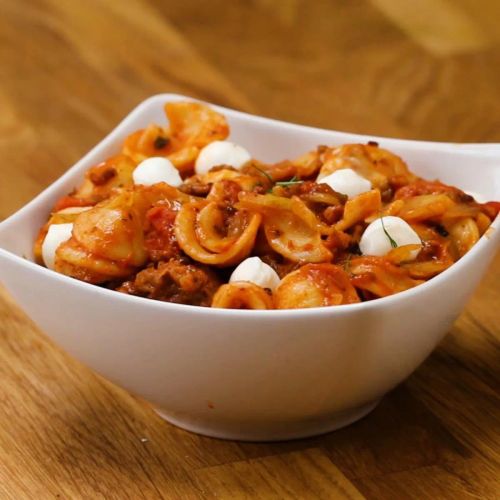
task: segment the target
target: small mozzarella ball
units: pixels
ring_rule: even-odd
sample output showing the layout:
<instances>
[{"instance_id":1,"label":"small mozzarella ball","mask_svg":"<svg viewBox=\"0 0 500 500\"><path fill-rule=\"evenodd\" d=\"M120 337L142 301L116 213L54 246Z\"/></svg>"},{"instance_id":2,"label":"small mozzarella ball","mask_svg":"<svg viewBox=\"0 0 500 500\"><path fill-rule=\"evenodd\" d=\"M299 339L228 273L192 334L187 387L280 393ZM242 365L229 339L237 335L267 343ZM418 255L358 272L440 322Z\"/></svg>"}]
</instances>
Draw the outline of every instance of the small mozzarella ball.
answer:
<instances>
[{"instance_id":1,"label":"small mozzarella ball","mask_svg":"<svg viewBox=\"0 0 500 500\"><path fill-rule=\"evenodd\" d=\"M234 270L229 280L230 283L238 281L246 281L251 282L263 288L268 288L274 291L281 281L278 275L271 266L265 263L258 257L250 257L241 262Z\"/></svg>"},{"instance_id":2,"label":"small mozzarella ball","mask_svg":"<svg viewBox=\"0 0 500 500\"><path fill-rule=\"evenodd\" d=\"M179 172L171 162L171 161L163 157L152 157L144 160L133 170L133 180L135 184L139 184L149 186L157 183L164 182L172 186L177 187L183 183Z\"/></svg>"},{"instance_id":3,"label":"small mozzarella ball","mask_svg":"<svg viewBox=\"0 0 500 500\"><path fill-rule=\"evenodd\" d=\"M250 153L243 147L228 141L214 141L203 148L200 152L195 163L195 170L197 174L205 174L213 167L221 165L228 165L238 169L241 167L251 159Z\"/></svg>"},{"instance_id":4,"label":"small mozzarella ball","mask_svg":"<svg viewBox=\"0 0 500 500\"><path fill-rule=\"evenodd\" d=\"M321 178L318 178L317 182L327 184L335 191L347 195L350 199L360 194L371 190L372 186L371 182L351 169L342 169L336 171L331 174Z\"/></svg>"},{"instance_id":5,"label":"small mozzarella ball","mask_svg":"<svg viewBox=\"0 0 500 500\"><path fill-rule=\"evenodd\" d=\"M55 263L55 254L58 247L63 243L70 239L72 235L73 223L65 223L63 224L53 224L49 226L47 234L42 245L42 258L47 268L54 269Z\"/></svg>"},{"instance_id":6,"label":"small mozzarella ball","mask_svg":"<svg viewBox=\"0 0 500 500\"><path fill-rule=\"evenodd\" d=\"M382 256L390 252L393 248L391 244L390 238L396 242L398 247L413 244L421 245L422 241L418 235L408 223L399 217L389 216L384 216L382 226L382 218L378 218L369 225L364 232L359 243L359 247L363 255ZM420 251L420 249L416 249L411 252L411 258L415 259Z\"/></svg>"}]
</instances>

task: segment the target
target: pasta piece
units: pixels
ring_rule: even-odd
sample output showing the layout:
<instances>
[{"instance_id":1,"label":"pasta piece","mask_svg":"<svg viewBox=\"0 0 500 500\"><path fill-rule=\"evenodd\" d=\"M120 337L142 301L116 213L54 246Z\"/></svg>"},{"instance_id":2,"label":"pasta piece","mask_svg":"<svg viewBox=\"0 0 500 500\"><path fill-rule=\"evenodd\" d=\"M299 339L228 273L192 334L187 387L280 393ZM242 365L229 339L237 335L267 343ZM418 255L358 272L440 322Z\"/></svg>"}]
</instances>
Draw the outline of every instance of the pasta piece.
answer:
<instances>
[{"instance_id":1,"label":"pasta piece","mask_svg":"<svg viewBox=\"0 0 500 500\"><path fill-rule=\"evenodd\" d=\"M406 290L424 282L410 277L408 271L391 263L386 257L364 256L351 259L349 263L349 270L352 276L352 283L356 288L369 292L377 297L383 297Z\"/></svg>"},{"instance_id":2,"label":"pasta piece","mask_svg":"<svg viewBox=\"0 0 500 500\"><path fill-rule=\"evenodd\" d=\"M195 146L187 146L183 147L173 144L170 138L170 132L168 128L163 128L156 125L150 125L146 129L138 131L128 136L123 145L123 154L128 156L137 164L150 157L164 156L168 158L177 169L181 172L185 172L193 168L196 159L201 149Z\"/></svg>"},{"instance_id":3,"label":"pasta piece","mask_svg":"<svg viewBox=\"0 0 500 500\"><path fill-rule=\"evenodd\" d=\"M326 207L342 207L347 200L347 196L334 191L328 184L318 183L311 181L290 181L289 185L286 180L282 184L275 185L272 189L271 193L276 196L288 198L296 197L305 202L307 207L318 216Z\"/></svg>"},{"instance_id":4,"label":"pasta piece","mask_svg":"<svg viewBox=\"0 0 500 500\"><path fill-rule=\"evenodd\" d=\"M359 302L360 300L346 273L341 267L331 264L307 264L284 277L274 294L275 308L282 309L303 308L318 307L354 303Z\"/></svg>"},{"instance_id":5,"label":"pasta piece","mask_svg":"<svg viewBox=\"0 0 500 500\"><path fill-rule=\"evenodd\" d=\"M83 183L75 191L71 196L75 200L74 202L65 206L79 206L83 203L93 205L108 198L119 190L133 185L132 173L136 166L135 162L123 154L119 154L114 156L103 162L89 169L86 173Z\"/></svg>"},{"instance_id":6,"label":"pasta piece","mask_svg":"<svg viewBox=\"0 0 500 500\"><path fill-rule=\"evenodd\" d=\"M420 251L416 260L411 262L401 262L401 266L408 271L409 275L413 278L420 279L429 279L445 270L453 264L455 260L450 250L450 243L447 232L442 226L438 225L433 227L423 224L413 224L413 228L417 233L422 241L422 246Z\"/></svg>"},{"instance_id":7,"label":"pasta piece","mask_svg":"<svg viewBox=\"0 0 500 500\"><path fill-rule=\"evenodd\" d=\"M394 194L394 200L402 200L422 195L439 194L446 194L451 199L457 203L466 203L474 201L473 197L467 194L458 188L444 184L439 181L428 181L423 179L419 179L399 189Z\"/></svg>"},{"instance_id":8,"label":"pasta piece","mask_svg":"<svg viewBox=\"0 0 500 500\"><path fill-rule=\"evenodd\" d=\"M167 156L180 172L185 174L192 170L200 149L212 141L225 139L228 135L229 129L225 117L213 110L205 104L193 102L176 102L165 104L165 112L169 121L169 127L164 128L157 125L151 125L145 129L135 132L126 138L123 148L123 153L138 163L151 156Z\"/></svg>"},{"instance_id":9,"label":"pasta piece","mask_svg":"<svg viewBox=\"0 0 500 500\"><path fill-rule=\"evenodd\" d=\"M298 185L293 189L288 188L291 192L295 191L295 193L298 197L309 205L337 206L344 205L347 200L347 196L344 195L335 191L327 184L320 184L313 182L304 182Z\"/></svg>"},{"instance_id":10,"label":"pasta piece","mask_svg":"<svg viewBox=\"0 0 500 500\"><path fill-rule=\"evenodd\" d=\"M168 158L181 174L186 175L193 169L196 159L200 151L199 147L193 146L187 146L177 151L175 151L168 155Z\"/></svg>"},{"instance_id":11,"label":"pasta piece","mask_svg":"<svg viewBox=\"0 0 500 500\"><path fill-rule=\"evenodd\" d=\"M381 207L381 197L379 189L374 189L348 200L345 205L342 219L334 227L339 231L344 231L349 228L358 223L363 222L376 214L380 213Z\"/></svg>"},{"instance_id":12,"label":"pasta piece","mask_svg":"<svg viewBox=\"0 0 500 500\"><path fill-rule=\"evenodd\" d=\"M207 200L214 201L225 204L230 206L234 206L238 202L239 198L239 194L242 190L241 185L236 182L232 180L221 180L211 186L210 190L207 197Z\"/></svg>"},{"instance_id":13,"label":"pasta piece","mask_svg":"<svg viewBox=\"0 0 500 500\"><path fill-rule=\"evenodd\" d=\"M445 270L452 265L454 261L451 259L447 260L429 260L421 262L415 262L408 264L403 265L403 268L407 270L410 277L415 278L421 280L428 280L433 277L439 274Z\"/></svg>"},{"instance_id":14,"label":"pasta piece","mask_svg":"<svg viewBox=\"0 0 500 500\"><path fill-rule=\"evenodd\" d=\"M208 200L222 202L227 202L234 205L238 200L238 193L243 190L251 191L255 187L260 184L259 179L242 173L231 168L222 168L218 167L203 175L195 175L188 179L180 189L185 192L206 196Z\"/></svg>"},{"instance_id":15,"label":"pasta piece","mask_svg":"<svg viewBox=\"0 0 500 500\"><path fill-rule=\"evenodd\" d=\"M479 239L480 237L478 226L472 218L468 217L455 222L449 229L450 236L452 243L452 247L458 258L459 258L466 254Z\"/></svg>"},{"instance_id":16,"label":"pasta piece","mask_svg":"<svg viewBox=\"0 0 500 500\"><path fill-rule=\"evenodd\" d=\"M262 215L264 219L264 231L269 244L273 250L293 262L329 262L332 258L332 254L323 243L321 236L322 232L328 233L332 230L318 220L312 211L297 197L289 198L278 197L270 194L262 195L251 193L241 193L239 206Z\"/></svg>"},{"instance_id":17,"label":"pasta piece","mask_svg":"<svg viewBox=\"0 0 500 500\"><path fill-rule=\"evenodd\" d=\"M296 166L287 160L274 164L265 164L254 159L245 164L241 169L241 172L255 177L266 189L270 189L275 182L284 181L298 175Z\"/></svg>"},{"instance_id":18,"label":"pasta piece","mask_svg":"<svg viewBox=\"0 0 500 500\"><path fill-rule=\"evenodd\" d=\"M261 172L264 171L266 176L271 177L274 182L281 181L285 181L293 177L300 179L306 179L315 177L325 160L325 152L332 150L325 146L318 146L316 150L308 152L292 160L286 160L270 165L266 165L253 160L245 169L251 173L251 168L258 168Z\"/></svg>"},{"instance_id":19,"label":"pasta piece","mask_svg":"<svg viewBox=\"0 0 500 500\"><path fill-rule=\"evenodd\" d=\"M109 202L105 202L81 214L74 222L73 237L86 251L98 257L115 261L120 261L134 267L144 264L147 258L144 246L141 214L134 205L134 192L126 192L113 198Z\"/></svg>"},{"instance_id":20,"label":"pasta piece","mask_svg":"<svg viewBox=\"0 0 500 500\"><path fill-rule=\"evenodd\" d=\"M143 216L152 206L158 204L178 210L182 204L195 202L200 199L184 193L178 189L165 183L158 183L150 186L136 186L132 189L134 193L133 204Z\"/></svg>"},{"instance_id":21,"label":"pasta piece","mask_svg":"<svg viewBox=\"0 0 500 500\"><path fill-rule=\"evenodd\" d=\"M196 229L197 239L202 242L205 249L211 252L220 253L227 251L231 246L235 244L241 232L241 228L245 225L245 217L247 215L243 212L238 212L231 217L232 208L228 210L228 207L217 203L209 203L199 210Z\"/></svg>"},{"instance_id":22,"label":"pasta piece","mask_svg":"<svg viewBox=\"0 0 500 500\"><path fill-rule=\"evenodd\" d=\"M344 204L347 199L345 195L333 191L331 187L326 184L320 184L309 181L305 181L298 184L293 184L287 187L279 186L273 188L272 193L280 196L291 197L296 196L306 204L306 205L324 225L321 230L322 234L328 234L332 231L331 226L341 219L344 211Z\"/></svg>"},{"instance_id":23,"label":"pasta piece","mask_svg":"<svg viewBox=\"0 0 500 500\"><path fill-rule=\"evenodd\" d=\"M396 200L389 203L382 208L379 212L368 217L364 220L368 223L370 223L377 219L381 217L392 216L399 216L399 214L404 205L404 200Z\"/></svg>"},{"instance_id":24,"label":"pasta piece","mask_svg":"<svg viewBox=\"0 0 500 500\"><path fill-rule=\"evenodd\" d=\"M184 252L196 261L222 267L233 265L238 263L250 254L261 222L261 216L257 214L251 214L246 221L245 212L239 214L236 220L239 224L239 228L234 224L235 220L230 217L227 221L223 214L216 214L221 207L216 203L204 201L184 204L178 213L175 223L175 234L179 245Z\"/></svg>"},{"instance_id":25,"label":"pasta piece","mask_svg":"<svg viewBox=\"0 0 500 500\"><path fill-rule=\"evenodd\" d=\"M261 287L253 283L241 281L242 282L235 282L222 285L214 295L212 303L212 307L218 308L235 309L274 309L272 297Z\"/></svg>"},{"instance_id":26,"label":"pasta piece","mask_svg":"<svg viewBox=\"0 0 500 500\"><path fill-rule=\"evenodd\" d=\"M229 128L225 117L208 106L201 103L187 101L168 103L165 106L165 112L169 121L170 133L170 138L176 150L190 146L194 146L201 149L206 145L216 140L223 140L227 138L229 134Z\"/></svg>"},{"instance_id":27,"label":"pasta piece","mask_svg":"<svg viewBox=\"0 0 500 500\"><path fill-rule=\"evenodd\" d=\"M239 185L241 190L251 191L256 186L262 184L258 177L246 174L231 168L219 168L219 169L211 171L201 176L194 176L203 183L208 184L212 184L215 189L218 183L229 180L234 182Z\"/></svg>"},{"instance_id":28,"label":"pasta piece","mask_svg":"<svg viewBox=\"0 0 500 500\"><path fill-rule=\"evenodd\" d=\"M82 207L92 207L95 203L91 201L78 198L76 198L73 193L72 195L67 195L60 198L56 203L53 208L53 212L56 212L70 208Z\"/></svg>"},{"instance_id":29,"label":"pasta piece","mask_svg":"<svg viewBox=\"0 0 500 500\"><path fill-rule=\"evenodd\" d=\"M500 211L500 202L496 202L492 201L490 202L484 203L480 205L481 209L482 212L490 218L490 220L494 220L496 218Z\"/></svg>"},{"instance_id":30,"label":"pasta piece","mask_svg":"<svg viewBox=\"0 0 500 500\"><path fill-rule=\"evenodd\" d=\"M421 251L421 245L417 244L409 244L405 245L402 245L392 249L390 252L385 255L386 259L392 263L398 265L407 262L415 260L415 253Z\"/></svg>"},{"instance_id":31,"label":"pasta piece","mask_svg":"<svg viewBox=\"0 0 500 500\"><path fill-rule=\"evenodd\" d=\"M324 161L324 153L328 148L320 146L314 151L309 152L302 155L291 162L296 168L296 170L293 174L301 178L315 176L319 171Z\"/></svg>"},{"instance_id":32,"label":"pasta piece","mask_svg":"<svg viewBox=\"0 0 500 500\"><path fill-rule=\"evenodd\" d=\"M137 186L130 190L126 190L82 213L74 220L73 237L59 247L56 253L56 270L65 274L96 283L127 276L147 262L148 254L144 239L144 230L147 211L159 201L174 210L179 209L181 201L190 202L193 198L164 183L151 186Z\"/></svg>"},{"instance_id":33,"label":"pasta piece","mask_svg":"<svg viewBox=\"0 0 500 500\"><path fill-rule=\"evenodd\" d=\"M325 177L340 169L349 168L370 181L373 187L377 188L384 192L392 187L399 187L408 184L418 178L409 171L407 166L401 158L390 152L375 145L346 144L333 149L328 149L324 156L324 162L320 171L319 178Z\"/></svg>"},{"instance_id":34,"label":"pasta piece","mask_svg":"<svg viewBox=\"0 0 500 500\"><path fill-rule=\"evenodd\" d=\"M481 236L485 233L489 226L490 226L491 222L490 218L482 212L477 215L476 219L476 223L478 227L479 233Z\"/></svg>"},{"instance_id":35,"label":"pasta piece","mask_svg":"<svg viewBox=\"0 0 500 500\"><path fill-rule=\"evenodd\" d=\"M400 210L398 216L409 222L418 222L436 219L443 216L455 203L445 194L432 194L428 195L421 195L406 199L404 205Z\"/></svg>"},{"instance_id":36,"label":"pasta piece","mask_svg":"<svg viewBox=\"0 0 500 500\"><path fill-rule=\"evenodd\" d=\"M441 223L446 226L455 223L458 219L469 218L475 218L481 214L480 207L477 205L473 205L461 203L459 204L455 204L448 209L441 217Z\"/></svg>"},{"instance_id":37,"label":"pasta piece","mask_svg":"<svg viewBox=\"0 0 500 500\"><path fill-rule=\"evenodd\" d=\"M131 134L125 139L122 150L123 154L131 158L137 164L149 157L162 156L166 156L172 152L172 145L169 136L169 129L158 125L152 124L144 129L139 130Z\"/></svg>"},{"instance_id":38,"label":"pasta piece","mask_svg":"<svg viewBox=\"0 0 500 500\"><path fill-rule=\"evenodd\" d=\"M73 223L78 216L82 212L79 210L85 210L85 208L81 208L77 211L69 211L69 212L65 209L52 213L50 218L48 222L39 230L34 246L34 255L35 261L39 264L44 265L42 254L42 246L46 236L48 232L49 227L54 224L62 224Z\"/></svg>"},{"instance_id":39,"label":"pasta piece","mask_svg":"<svg viewBox=\"0 0 500 500\"><path fill-rule=\"evenodd\" d=\"M55 270L60 273L70 276L83 281L96 284L103 283L110 280L126 277L134 271L134 267L130 266L125 262L115 261L94 255L85 248L73 237L58 247L56 251L55 262Z\"/></svg>"},{"instance_id":40,"label":"pasta piece","mask_svg":"<svg viewBox=\"0 0 500 500\"><path fill-rule=\"evenodd\" d=\"M450 242L445 238L427 240L423 241L423 245L416 261L408 262L403 262L401 267L405 269L412 278L428 280L432 278L450 267L455 261L450 251Z\"/></svg>"}]
</instances>

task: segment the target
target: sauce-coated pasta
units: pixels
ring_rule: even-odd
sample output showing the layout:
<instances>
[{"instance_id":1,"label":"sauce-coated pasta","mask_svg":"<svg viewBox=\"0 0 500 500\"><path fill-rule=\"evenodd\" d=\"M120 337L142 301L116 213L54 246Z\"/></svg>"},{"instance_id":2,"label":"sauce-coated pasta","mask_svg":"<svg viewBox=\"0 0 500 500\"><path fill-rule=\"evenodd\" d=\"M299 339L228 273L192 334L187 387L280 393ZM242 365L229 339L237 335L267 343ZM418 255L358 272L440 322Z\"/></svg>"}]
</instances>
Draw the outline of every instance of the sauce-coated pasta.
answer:
<instances>
[{"instance_id":1,"label":"sauce-coated pasta","mask_svg":"<svg viewBox=\"0 0 500 500\"><path fill-rule=\"evenodd\" d=\"M444 271L471 249L498 214L500 202L479 203L461 189L415 176L401 158L374 143L319 146L297 158L269 165L253 158L245 162L248 153L242 147L219 164L205 163L215 156L207 154L202 172L195 163L203 148L230 135L226 118L202 103L178 102L165 105L169 126L153 124L128 136L120 152L88 170L80 186L57 202L46 224L41 228L33 249L37 260L43 266L45 252L54 247L51 263L56 271L87 282L129 294L180 304L239 309L291 309L351 304L383 297L412 288ZM133 172L140 163L151 157L166 158L176 168L183 179L177 188L162 181L135 185ZM45 246L51 224L70 224L71 238ZM239 269L237 280L229 278L234 269L248 257L258 257ZM265 289L269 275L278 285ZM217 152L234 151L234 146L221 148ZM267 269L267 276L258 277L259 269Z\"/></svg>"}]
</instances>

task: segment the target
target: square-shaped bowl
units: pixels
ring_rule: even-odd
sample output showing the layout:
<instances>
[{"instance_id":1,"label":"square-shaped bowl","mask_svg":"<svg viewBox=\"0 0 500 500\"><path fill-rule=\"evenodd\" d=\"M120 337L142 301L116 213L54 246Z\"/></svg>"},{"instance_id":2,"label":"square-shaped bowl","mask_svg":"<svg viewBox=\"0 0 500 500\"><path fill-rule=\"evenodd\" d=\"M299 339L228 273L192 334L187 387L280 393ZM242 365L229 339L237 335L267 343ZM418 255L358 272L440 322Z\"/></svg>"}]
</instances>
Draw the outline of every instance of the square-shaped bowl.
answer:
<instances>
[{"instance_id":1,"label":"square-shaped bowl","mask_svg":"<svg viewBox=\"0 0 500 500\"><path fill-rule=\"evenodd\" d=\"M248 311L213 309L159 302L103 289L56 273L32 262L32 245L40 226L44 223L55 201L79 183L87 169L117 151L126 135L153 122L164 123L163 103L190 98L166 94L154 96L140 104L97 146L29 204L0 224L0 279L32 319L64 349L107 378L149 401L164 418L186 429L216 437L246 440L279 440L309 436L337 429L367 414L386 393L407 377L431 352L459 314L492 259L500 241L499 218L468 254L446 271L422 285L396 295L365 303L312 309L271 311ZM384 139L318 129L276 121L214 106L228 118L232 139L252 152L253 156L267 162L293 157L322 144L336 144L374 140L403 157L417 175L437 179L491 199L500 199L500 148Z\"/></svg>"}]
</instances>

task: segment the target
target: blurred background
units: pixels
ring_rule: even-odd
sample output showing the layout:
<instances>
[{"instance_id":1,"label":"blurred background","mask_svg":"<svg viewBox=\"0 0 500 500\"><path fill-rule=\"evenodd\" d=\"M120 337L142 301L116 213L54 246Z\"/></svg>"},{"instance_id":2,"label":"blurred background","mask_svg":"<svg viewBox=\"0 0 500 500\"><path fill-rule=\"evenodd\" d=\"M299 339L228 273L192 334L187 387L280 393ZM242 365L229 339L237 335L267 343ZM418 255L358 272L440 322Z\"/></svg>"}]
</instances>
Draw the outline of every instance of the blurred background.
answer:
<instances>
[{"instance_id":1,"label":"blurred background","mask_svg":"<svg viewBox=\"0 0 500 500\"><path fill-rule=\"evenodd\" d=\"M4 181L0 183L0 219L29 200L106 134L129 110L146 97L159 92L177 92L251 112L310 125L369 134L444 141L500 141L500 32L497 27L500 16L500 3L496 0L225 0L85 0L31 0L23 2L0 0L0 150L3 160L4 179L15 180L15 190Z\"/></svg>"}]
</instances>

